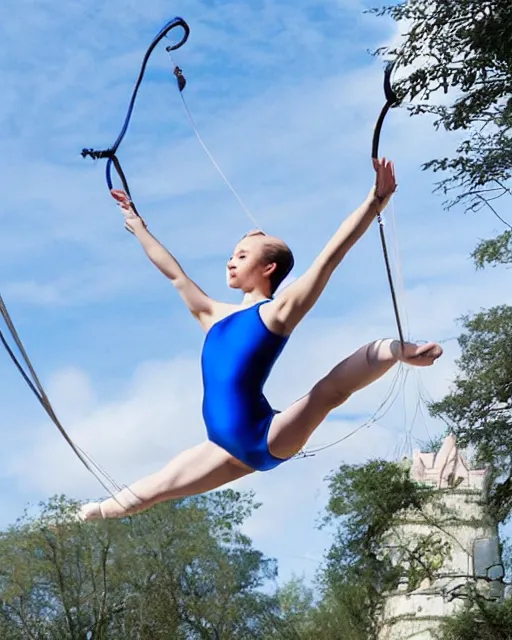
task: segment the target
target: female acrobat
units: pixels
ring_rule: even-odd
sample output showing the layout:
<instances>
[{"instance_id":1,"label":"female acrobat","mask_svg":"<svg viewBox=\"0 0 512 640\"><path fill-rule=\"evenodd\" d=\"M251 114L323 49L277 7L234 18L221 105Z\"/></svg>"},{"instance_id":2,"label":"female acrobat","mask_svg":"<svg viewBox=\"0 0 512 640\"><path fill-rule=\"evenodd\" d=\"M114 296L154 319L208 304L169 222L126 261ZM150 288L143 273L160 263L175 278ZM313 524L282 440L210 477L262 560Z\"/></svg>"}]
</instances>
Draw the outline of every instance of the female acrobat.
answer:
<instances>
[{"instance_id":1,"label":"female acrobat","mask_svg":"<svg viewBox=\"0 0 512 640\"><path fill-rule=\"evenodd\" d=\"M122 517L140 511L160 502L206 492L257 471L268 471L284 463L301 450L311 435L331 411L345 402L352 394L377 380L399 361L415 366L431 366L442 354L442 348L433 342L420 346L391 339L380 339L363 346L338 364L311 388L306 395L281 412L274 411L263 394L263 387L275 363L295 328L315 304L338 265L387 204L396 188L393 164L383 159L375 162L376 180L364 202L344 221L305 273L274 297L277 288L293 267L294 261L291 251L283 241L259 231L249 232L237 245L227 264L228 286L243 293L242 303L235 305L213 300L190 279L175 259L148 230L143 220L134 213L127 195L120 191L111 191L125 217L125 227L136 236L152 263L170 280L206 333L201 359L204 391L203 414L207 435L205 442L179 454L163 468L123 489L112 498L82 505L79 516L82 520Z\"/></svg>"}]
</instances>

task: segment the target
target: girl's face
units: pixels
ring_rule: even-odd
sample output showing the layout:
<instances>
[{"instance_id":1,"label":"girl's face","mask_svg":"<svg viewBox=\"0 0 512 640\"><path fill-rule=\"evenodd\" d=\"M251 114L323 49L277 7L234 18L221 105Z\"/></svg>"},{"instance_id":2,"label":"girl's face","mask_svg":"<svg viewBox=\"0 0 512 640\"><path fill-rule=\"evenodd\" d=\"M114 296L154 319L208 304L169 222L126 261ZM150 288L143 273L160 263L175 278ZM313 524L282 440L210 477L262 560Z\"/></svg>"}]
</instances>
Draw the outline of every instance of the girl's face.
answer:
<instances>
[{"instance_id":1,"label":"girl's face","mask_svg":"<svg viewBox=\"0 0 512 640\"><path fill-rule=\"evenodd\" d=\"M261 236L250 236L245 238L236 246L234 251L227 264L227 283L230 288L240 289L245 292L253 290L255 288L260 288L266 284L270 275L275 268L273 264L265 264L265 238Z\"/></svg>"}]
</instances>

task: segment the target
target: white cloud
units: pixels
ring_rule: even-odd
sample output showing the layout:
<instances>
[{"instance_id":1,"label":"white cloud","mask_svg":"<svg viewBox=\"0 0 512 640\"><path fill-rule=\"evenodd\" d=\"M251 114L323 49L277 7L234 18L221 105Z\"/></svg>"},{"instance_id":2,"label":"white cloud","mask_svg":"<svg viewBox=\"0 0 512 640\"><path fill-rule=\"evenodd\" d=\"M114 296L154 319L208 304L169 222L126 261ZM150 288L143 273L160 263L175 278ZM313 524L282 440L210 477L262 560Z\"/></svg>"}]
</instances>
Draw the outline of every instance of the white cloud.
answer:
<instances>
[{"instance_id":1,"label":"white cloud","mask_svg":"<svg viewBox=\"0 0 512 640\"><path fill-rule=\"evenodd\" d=\"M53 405L72 439L121 484L132 481L139 475L156 469L181 450L196 443L201 437L200 397L197 363L179 358L170 362L150 362L142 363L119 396L103 403L98 402L93 386L84 371L64 370L52 377L48 386ZM46 419L44 423L30 428L32 446L12 458L8 468L24 490L37 490L45 495L64 492L70 495L84 496L98 489L96 482L82 467L57 430L51 432L52 426ZM57 468L53 465L57 459L61 462Z\"/></svg>"}]
</instances>

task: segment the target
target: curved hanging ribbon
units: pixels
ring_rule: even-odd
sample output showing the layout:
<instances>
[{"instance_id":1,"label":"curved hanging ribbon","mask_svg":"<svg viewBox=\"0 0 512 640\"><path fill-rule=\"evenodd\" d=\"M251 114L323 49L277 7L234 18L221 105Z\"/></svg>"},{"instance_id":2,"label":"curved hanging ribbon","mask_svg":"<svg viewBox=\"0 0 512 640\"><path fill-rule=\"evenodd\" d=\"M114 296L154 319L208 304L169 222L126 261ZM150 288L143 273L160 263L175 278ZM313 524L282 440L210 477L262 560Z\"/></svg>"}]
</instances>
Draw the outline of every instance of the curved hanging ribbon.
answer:
<instances>
[{"instance_id":1,"label":"curved hanging ribbon","mask_svg":"<svg viewBox=\"0 0 512 640\"><path fill-rule=\"evenodd\" d=\"M118 149L128 129L133 112L136 98L146 70L149 59L153 51L163 38L167 37L172 30L178 28L183 29L183 34L178 42L167 47L166 51L172 51L177 49L184 45L188 38L190 33L190 29L187 23L181 17L176 17L165 25L153 40L145 54L138 77L129 104L127 114L120 133L114 144L108 150L103 150L83 149L81 154L84 158L88 156L94 159L107 158L106 173L106 180L109 190L113 189L112 174L112 165L120 177L124 189L130 198L132 199L128 183L119 161L116 155ZM180 69L175 67L174 72L180 93L185 87L186 81ZM132 201L134 211L138 216L138 213Z\"/></svg>"},{"instance_id":2,"label":"curved hanging ribbon","mask_svg":"<svg viewBox=\"0 0 512 640\"><path fill-rule=\"evenodd\" d=\"M384 91L386 99L386 103L382 109L375 127L373 136L372 147L372 159L378 159L379 153L379 148L380 136L384 120L390 108L394 106L398 103L398 99L392 88L391 81L391 75L393 70L394 64L390 62L386 67L384 77Z\"/></svg>"},{"instance_id":3,"label":"curved hanging ribbon","mask_svg":"<svg viewBox=\"0 0 512 640\"><path fill-rule=\"evenodd\" d=\"M390 62L385 69L384 80L384 90L386 102L380 113L379 117L375 126L372 143L372 159L377 160L379 156L379 145L381 132L384 120L389 110L398 103L398 99L392 87L391 80L391 75L393 70L394 64ZM400 342L403 350L404 344L404 337L392 274L384 231L384 225L380 211L377 216L381 241L393 305Z\"/></svg>"}]
</instances>

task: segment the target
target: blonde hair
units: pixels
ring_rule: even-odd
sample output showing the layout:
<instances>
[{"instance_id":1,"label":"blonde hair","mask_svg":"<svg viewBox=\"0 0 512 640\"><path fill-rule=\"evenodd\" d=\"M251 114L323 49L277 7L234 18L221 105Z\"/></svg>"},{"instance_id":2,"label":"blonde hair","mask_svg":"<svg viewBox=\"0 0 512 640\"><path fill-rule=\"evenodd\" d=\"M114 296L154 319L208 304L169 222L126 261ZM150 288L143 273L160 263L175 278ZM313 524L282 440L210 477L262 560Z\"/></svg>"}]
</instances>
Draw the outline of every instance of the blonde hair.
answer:
<instances>
[{"instance_id":1,"label":"blonde hair","mask_svg":"<svg viewBox=\"0 0 512 640\"><path fill-rule=\"evenodd\" d=\"M264 244L264 250L263 255L266 263L276 263L276 268L270 277L271 293L272 296L279 286L291 271L294 265L294 257L292 252L285 242L280 239L269 236L261 230L257 229L249 232L242 237L246 237L261 236L268 237Z\"/></svg>"}]
</instances>

